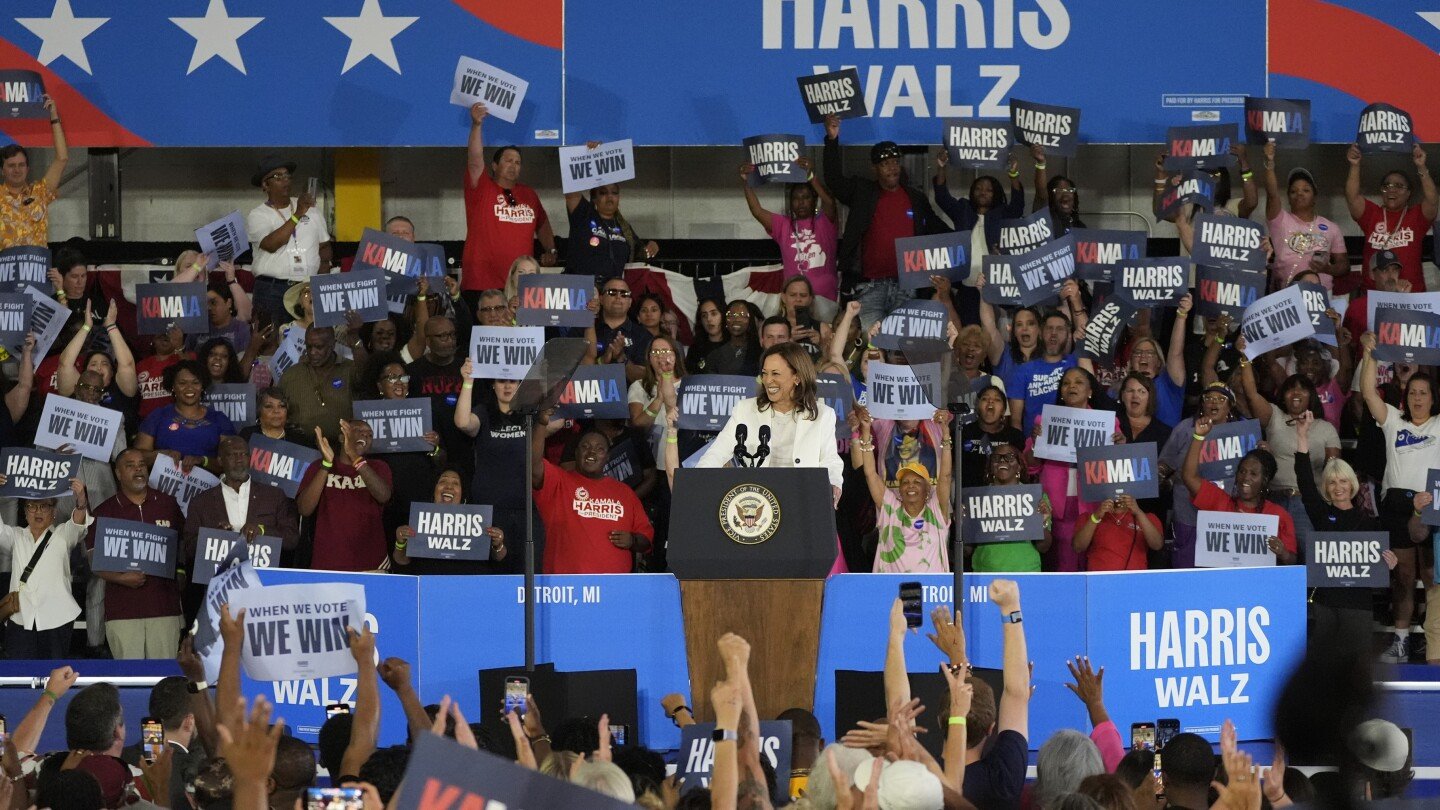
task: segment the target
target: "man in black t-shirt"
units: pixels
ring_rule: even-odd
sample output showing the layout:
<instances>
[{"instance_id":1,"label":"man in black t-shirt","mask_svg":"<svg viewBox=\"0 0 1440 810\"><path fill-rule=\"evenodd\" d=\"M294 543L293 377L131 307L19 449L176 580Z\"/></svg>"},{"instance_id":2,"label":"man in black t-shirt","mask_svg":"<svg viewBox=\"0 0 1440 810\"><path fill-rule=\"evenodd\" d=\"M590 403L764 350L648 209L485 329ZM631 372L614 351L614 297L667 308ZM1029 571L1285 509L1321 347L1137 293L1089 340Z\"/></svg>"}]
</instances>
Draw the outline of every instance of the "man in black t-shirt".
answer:
<instances>
[{"instance_id":1,"label":"man in black t-shirt","mask_svg":"<svg viewBox=\"0 0 1440 810\"><path fill-rule=\"evenodd\" d=\"M467 480L473 467L471 438L455 426L454 412L460 387L463 382L461 371L463 360L457 352L457 331L453 320L443 316L433 316L425 322L426 350L422 356L408 365L406 369L411 378L410 387L411 396L430 396L432 403L432 417L434 428L441 436L441 446L445 448L451 463L466 474L461 480Z\"/></svg>"},{"instance_id":2,"label":"man in black t-shirt","mask_svg":"<svg viewBox=\"0 0 1440 810\"><path fill-rule=\"evenodd\" d=\"M578 191L564 195L570 220L565 273L595 276L598 284L608 278L623 275L625 264L632 260L647 260L658 253L658 246L652 240L641 245L632 231L628 230L618 210L620 192L618 183L590 189L588 201Z\"/></svg>"},{"instance_id":3,"label":"man in black t-shirt","mask_svg":"<svg viewBox=\"0 0 1440 810\"><path fill-rule=\"evenodd\" d=\"M632 382L641 378L648 359L651 336L648 331L628 316L632 295L628 284L623 277L613 277L600 282L599 312L593 331L593 340L597 363L625 363L627 381Z\"/></svg>"}]
</instances>

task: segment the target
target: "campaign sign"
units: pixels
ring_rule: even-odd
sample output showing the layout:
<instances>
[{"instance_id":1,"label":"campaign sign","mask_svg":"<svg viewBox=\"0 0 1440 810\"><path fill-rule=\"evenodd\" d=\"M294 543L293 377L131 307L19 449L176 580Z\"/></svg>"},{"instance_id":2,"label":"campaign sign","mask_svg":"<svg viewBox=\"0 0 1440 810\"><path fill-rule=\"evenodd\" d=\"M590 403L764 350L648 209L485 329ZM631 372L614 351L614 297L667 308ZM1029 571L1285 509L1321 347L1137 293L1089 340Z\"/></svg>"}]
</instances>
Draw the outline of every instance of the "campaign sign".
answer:
<instances>
[{"instance_id":1,"label":"campaign sign","mask_svg":"<svg viewBox=\"0 0 1440 810\"><path fill-rule=\"evenodd\" d=\"M1389 532L1317 532L1310 533L1305 557L1308 587L1341 587L1388 588L1390 580L1390 573L1381 553L1389 549Z\"/></svg>"},{"instance_id":2,"label":"campaign sign","mask_svg":"<svg viewBox=\"0 0 1440 810\"><path fill-rule=\"evenodd\" d=\"M1010 127L1004 120L965 118L947 120L944 125L941 144L947 149L950 164L957 167L985 170L1007 168L1011 144Z\"/></svg>"},{"instance_id":3,"label":"campaign sign","mask_svg":"<svg viewBox=\"0 0 1440 810\"><path fill-rule=\"evenodd\" d=\"M981 291L983 300L993 305L1006 306L1019 306L1020 287L1015 274L1016 257L996 255L987 255L982 258L982 270L986 282Z\"/></svg>"},{"instance_id":4,"label":"campaign sign","mask_svg":"<svg viewBox=\"0 0 1440 810\"><path fill-rule=\"evenodd\" d=\"M305 329L295 326L289 329L282 329L280 339L277 346L268 363L271 371L273 380L279 381L288 370L298 364L304 350L304 335Z\"/></svg>"},{"instance_id":5,"label":"campaign sign","mask_svg":"<svg viewBox=\"0 0 1440 810\"><path fill-rule=\"evenodd\" d=\"M931 276L943 276L957 284L969 276L971 232L967 230L927 236L908 237L895 240L896 265L900 287L907 290L915 290L932 286Z\"/></svg>"},{"instance_id":6,"label":"campaign sign","mask_svg":"<svg viewBox=\"0 0 1440 810\"><path fill-rule=\"evenodd\" d=\"M358 666L350 651L347 628L362 629L365 619L365 589L360 584L335 583L271 586L236 592L230 604L231 611L245 610L245 633L241 661L246 675L255 680L276 681L355 674Z\"/></svg>"},{"instance_id":7,"label":"campaign sign","mask_svg":"<svg viewBox=\"0 0 1440 810\"><path fill-rule=\"evenodd\" d=\"M595 276L575 275L528 274L519 276L517 321L520 326L561 327L592 327L596 321L595 315L586 307L595 293Z\"/></svg>"},{"instance_id":8,"label":"campaign sign","mask_svg":"<svg viewBox=\"0 0 1440 810\"><path fill-rule=\"evenodd\" d=\"M1061 462L1073 463L1077 462L1077 450L1084 447L1110 445L1116 430L1116 415L1113 411L1070 407L1046 403L1042 408L1041 421L1041 432L1034 445L1033 450L1035 456Z\"/></svg>"},{"instance_id":9,"label":"campaign sign","mask_svg":"<svg viewBox=\"0 0 1440 810\"><path fill-rule=\"evenodd\" d=\"M237 428L253 425L257 420L256 391L254 385L247 383L213 383L205 393L203 399L205 404L225 414Z\"/></svg>"},{"instance_id":10,"label":"campaign sign","mask_svg":"<svg viewBox=\"0 0 1440 810\"><path fill-rule=\"evenodd\" d=\"M1027 146L1036 145L1043 147L1048 157L1075 157L1080 129L1080 109L1042 104L1011 98L1009 102L1011 128L1014 142Z\"/></svg>"},{"instance_id":11,"label":"campaign sign","mask_svg":"<svg viewBox=\"0 0 1440 810\"><path fill-rule=\"evenodd\" d=\"M529 82L483 62L461 55L455 68L450 103L467 108L478 102L484 104L489 113L498 119L512 124L516 122L520 107L528 90Z\"/></svg>"},{"instance_id":12,"label":"campaign sign","mask_svg":"<svg viewBox=\"0 0 1440 810\"><path fill-rule=\"evenodd\" d=\"M82 456L78 453L64 455L44 450L13 446L0 449L0 473L5 474L7 481L0 488L0 497L12 497L22 499L43 499L71 494L70 479L78 477Z\"/></svg>"},{"instance_id":13,"label":"campaign sign","mask_svg":"<svg viewBox=\"0 0 1440 810\"><path fill-rule=\"evenodd\" d=\"M429 503L415 501L411 503L408 525L415 533L408 542L406 552L408 556L442 559L490 560L490 540L486 532L492 525L493 506L484 505Z\"/></svg>"},{"instance_id":14,"label":"campaign sign","mask_svg":"<svg viewBox=\"0 0 1440 810\"><path fill-rule=\"evenodd\" d=\"M1220 168L1234 167L1237 158L1230 154L1231 145L1238 143L1237 126L1233 124L1209 124L1193 126L1170 127L1167 131L1167 151L1163 163L1165 171L1176 172L1192 169L1211 171Z\"/></svg>"},{"instance_id":15,"label":"campaign sign","mask_svg":"<svg viewBox=\"0 0 1440 810\"><path fill-rule=\"evenodd\" d=\"M583 364L578 367L575 374L561 391L557 405L558 416L570 419L630 419L627 396L628 387L624 364Z\"/></svg>"},{"instance_id":16,"label":"campaign sign","mask_svg":"<svg viewBox=\"0 0 1440 810\"><path fill-rule=\"evenodd\" d=\"M148 481L150 487L174 497L183 514L188 515L188 505L195 495L219 485L220 481L216 476L203 469L194 467L187 474L169 455L157 454L153 463Z\"/></svg>"},{"instance_id":17,"label":"campaign sign","mask_svg":"<svg viewBox=\"0 0 1440 810\"><path fill-rule=\"evenodd\" d=\"M1201 213L1193 219L1194 240L1191 258L1196 264L1259 273L1264 272L1266 263L1263 247L1265 235L1263 226L1248 219Z\"/></svg>"},{"instance_id":18,"label":"campaign sign","mask_svg":"<svg viewBox=\"0 0 1440 810\"><path fill-rule=\"evenodd\" d=\"M1378 308L1386 307L1405 310L1423 311L1440 314L1440 292L1412 293L1393 293L1370 289L1365 296L1367 309L1367 326L1370 331L1374 331L1376 327L1376 312Z\"/></svg>"},{"instance_id":19,"label":"campaign sign","mask_svg":"<svg viewBox=\"0 0 1440 810\"><path fill-rule=\"evenodd\" d=\"M1408 112L1384 103L1375 103L1365 107L1360 114L1355 141L1363 154L1410 153L1416 142L1412 117Z\"/></svg>"},{"instance_id":20,"label":"campaign sign","mask_svg":"<svg viewBox=\"0 0 1440 810\"><path fill-rule=\"evenodd\" d=\"M754 187L767 183L808 183L809 172L796 163L804 147L804 136L787 134L772 134L747 137L742 141L748 163L754 166L749 179L749 185Z\"/></svg>"},{"instance_id":21,"label":"campaign sign","mask_svg":"<svg viewBox=\"0 0 1440 810\"><path fill-rule=\"evenodd\" d=\"M1023 218L1001 221L998 248L1001 253L1012 255L1022 254L1039 247L1054 238L1056 230L1048 206Z\"/></svg>"},{"instance_id":22,"label":"campaign sign","mask_svg":"<svg viewBox=\"0 0 1440 810\"><path fill-rule=\"evenodd\" d=\"M209 320L206 307L207 284L202 281L180 283L168 282L136 284L135 289L138 334L152 335L165 333L174 325L187 334L205 333L209 328Z\"/></svg>"},{"instance_id":23,"label":"campaign sign","mask_svg":"<svg viewBox=\"0 0 1440 810\"><path fill-rule=\"evenodd\" d=\"M257 480L280 488L286 496L293 499L309 465L320 460L320 451L278 439L274 439L257 433L250 438L250 469Z\"/></svg>"},{"instance_id":24,"label":"campaign sign","mask_svg":"<svg viewBox=\"0 0 1440 810\"><path fill-rule=\"evenodd\" d=\"M221 218L195 229L194 234L201 251L207 258L206 270L213 270L223 261L232 262L239 256L250 250L250 246L247 227L244 216L238 210L232 212Z\"/></svg>"},{"instance_id":25,"label":"campaign sign","mask_svg":"<svg viewBox=\"0 0 1440 810\"><path fill-rule=\"evenodd\" d=\"M148 523L99 516L95 521L95 540L90 562L92 570L108 572L137 572L166 579L175 579L178 532L175 528L167 528Z\"/></svg>"},{"instance_id":26,"label":"campaign sign","mask_svg":"<svg viewBox=\"0 0 1440 810\"><path fill-rule=\"evenodd\" d=\"M902 351L908 346L914 346L921 342L932 344L938 350L945 351L948 317L944 305L937 301L916 299L899 306L883 319L881 328L872 339L872 343L878 348L889 351Z\"/></svg>"},{"instance_id":27,"label":"campaign sign","mask_svg":"<svg viewBox=\"0 0 1440 810\"><path fill-rule=\"evenodd\" d=\"M583 145L558 148L562 177L562 191L568 194L634 179L635 169L633 145L630 139L601 143L593 149Z\"/></svg>"},{"instance_id":28,"label":"campaign sign","mask_svg":"<svg viewBox=\"0 0 1440 810\"><path fill-rule=\"evenodd\" d=\"M50 392L46 397L40 416L34 443L38 448L55 449L67 444L84 457L108 464L112 457L116 438L123 426L124 415L103 405L93 405Z\"/></svg>"},{"instance_id":29,"label":"campaign sign","mask_svg":"<svg viewBox=\"0 0 1440 810\"><path fill-rule=\"evenodd\" d=\"M1122 332L1136 314L1136 309L1118 295L1103 301L1097 301L1093 306L1085 327L1081 344L1078 349L1082 356L1094 359L1113 357L1115 347Z\"/></svg>"},{"instance_id":30,"label":"campaign sign","mask_svg":"<svg viewBox=\"0 0 1440 810\"><path fill-rule=\"evenodd\" d=\"M314 311L315 326L333 327L345 325L349 311L355 311L365 323L387 320L389 314L386 299L387 284L384 271L377 268L366 268L343 273L319 274L310 278Z\"/></svg>"},{"instance_id":31,"label":"campaign sign","mask_svg":"<svg viewBox=\"0 0 1440 810\"><path fill-rule=\"evenodd\" d=\"M1189 204L1197 205L1201 210L1208 211L1214 208L1215 182L1207 173L1198 169L1189 169L1174 177L1165 188L1156 204L1158 219L1172 220L1179 215L1183 206Z\"/></svg>"},{"instance_id":32,"label":"campaign sign","mask_svg":"<svg viewBox=\"0 0 1440 810\"><path fill-rule=\"evenodd\" d=\"M677 393L680 411L678 429L711 432L720 430L726 423L736 403L755 395L756 381L754 377L743 375L720 375L707 374L684 377Z\"/></svg>"},{"instance_id":33,"label":"campaign sign","mask_svg":"<svg viewBox=\"0 0 1440 810\"><path fill-rule=\"evenodd\" d=\"M1182 258L1151 258L1121 261L1113 270L1114 296L1123 299L1138 308L1146 308L1160 306L1176 306L1188 291L1190 260Z\"/></svg>"},{"instance_id":34,"label":"campaign sign","mask_svg":"<svg viewBox=\"0 0 1440 810\"><path fill-rule=\"evenodd\" d=\"M1276 557L1268 547L1268 538L1279 535L1279 515L1198 510L1195 566L1203 568L1227 568L1276 566Z\"/></svg>"},{"instance_id":35,"label":"campaign sign","mask_svg":"<svg viewBox=\"0 0 1440 810\"><path fill-rule=\"evenodd\" d=\"M1334 322L1326 313L1331 307L1329 292L1320 284L1309 282L1300 282L1295 284L1301 291L1312 326L1315 332L1314 339L1330 346L1337 346L1336 328Z\"/></svg>"},{"instance_id":36,"label":"campaign sign","mask_svg":"<svg viewBox=\"0 0 1440 810\"><path fill-rule=\"evenodd\" d=\"M37 72L26 70L0 70L0 117L12 119L46 119L51 115L43 103L45 93L42 77Z\"/></svg>"},{"instance_id":37,"label":"campaign sign","mask_svg":"<svg viewBox=\"0 0 1440 810\"><path fill-rule=\"evenodd\" d=\"M52 293L52 286L47 277L51 264L51 254L48 248L43 246L15 246L0 251L0 285L4 285L7 289L14 289L21 283L38 288L48 296Z\"/></svg>"},{"instance_id":38,"label":"campaign sign","mask_svg":"<svg viewBox=\"0 0 1440 810\"><path fill-rule=\"evenodd\" d=\"M1128 495L1138 500L1159 497L1158 449L1155 441L1114 445L1081 447L1076 451L1079 474L1079 492L1081 501L1096 502Z\"/></svg>"},{"instance_id":39,"label":"campaign sign","mask_svg":"<svg viewBox=\"0 0 1440 810\"><path fill-rule=\"evenodd\" d=\"M28 294L18 292L14 293L0 293L0 345L16 348L23 346L28 333L33 304Z\"/></svg>"},{"instance_id":40,"label":"campaign sign","mask_svg":"<svg viewBox=\"0 0 1440 810\"><path fill-rule=\"evenodd\" d=\"M797 80L802 99L811 123L822 123L827 115L834 115L841 119L863 117L868 114L865 96L860 82L859 71L855 67L837 71L798 77Z\"/></svg>"},{"instance_id":41,"label":"campaign sign","mask_svg":"<svg viewBox=\"0 0 1440 810\"><path fill-rule=\"evenodd\" d=\"M64 329L72 313L66 305L60 303L51 296L48 291L27 284L22 287L31 300L30 330L35 336L33 357L38 359L45 357Z\"/></svg>"},{"instance_id":42,"label":"campaign sign","mask_svg":"<svg viewBox=\"0 0 1440 810\"><path fill-rule=\"evenodd\" d=\"M1242 419L1214 425L1202 443L1197 471L1201 477L1208 481L1217 482L1227 481L1233 478L1243 457L1258 446L1261 440L1261 428L1258 419Z\"/></svg>"},{"instance_id":43,"label":"campaign sign","mask_svg":"<svg viewBox=\"0 0 1440 810\"><path fill-rule=\"evenodd\" d=\"M412 242L403 238L367 227L362 233L350 272L379 269L386 274L386 291L413 295L417 290L417 279L423 276L438 276L444 274L444 267L435 268L430 261L430 248L426 245Z\"/></svg>"},{"instance_id":44,"label":"campaign sign","mask_svg":"<svg viewBox=\"0 0 1440 810\"><path fill-rule=\"evenodd\" d=\"M196 584L206 584L213 578L226 558L239 547L243 547L244 552L251 565L256 568L278 567L282 548L282 540L276 537L256 536L253 542L247 543L239 532L208 528L202 528L198 531L194 564L191 569L191 580Z\"/></svg>"},{"instance_id":45,"label":"campaign sign","mask_svg":"<svg viewBox=\"0 0 1440 810\"><path fill-rule=\"evenodd\" d=\"M1427 472L1426 489L1432 496L1432 503L1421 511L1421 520L1423 524L1431 526L1440 526L1440 469L1432 469Z\"/></svg>"},{"instance_id":46,"label":"campaign sign","mask_svg":"<svg viewBox=\"0 0 1440 810\"><path fill-rule=\"evenodd\" d=\"M1266 283L1266 275L1203 265L1197 267L1197 277L1195 306L1197 314L1202 317L1216 317L1226 314L1238 319L1248 307L1260 298Z\"/></svg>"},{"instance_id":47,"label":"campaign sign","mask_svg":"<svg viewBox=\"0 0 1440 810\"><path fill-rule=\"evenodd\" d=\"M1040 484L1026 484L1005 486L967 487L962 492L963 504L961 534L964 543L971 545L1014 542L1031 542L1044 539L1044 515L1038 510L1044 493Z\"/></svg>"},{"instance_id":48,"label":"campaign sign","mask_svg":"<svg viewBox=\"0 0 1440 810\"><path fill-rule=\"evenodd\" d=\"M1058 299L1060 290L1066 280L1073 277L1075 270L1074 239L1068 234L1051 241L1031 251L1015 257L1014 271L1020 287L1019 303L1024 306L1034 306Z\"/></svg>"},{"instance_id":49,"label":"campaign sign","mask_svg":"<svg viewBox=\"0 0 1440 810\"><path fill-rule=\"evenodd\" d=\"M840 439L849 438L850 431L846 420L854 405L854 392L849 380L839 375L829 373L817 375L817 397L834 410L836 415L836 437Z\"/></svg>"},{"instance_id":50,"label":"campaign sign","mask_svg":"<svg viewBox=\"0 0 1440 810\"><path fill-rule=\"evenodd\" d=\"M570 808L574 810L624 810L632 805L578 785L545 775L493 754L464 747L445 737L424 733L416 736L401 788L394 796L394 810L437 810L441 807L470 808Z\"/></svg>"},{"instance_id":51,"label":"campaign sign","mask_svg":"<svg viewBox=\"0 0 1440 810\"><path fill-rule=\"evenodd\" d=\"M472 363L472 378L479 379L523 380L538 354L545 340L544 329L540 327L477 326L472 329L469 359Z\"/></svg>"},{"instance_id":52,"label":"campaign sign","mask_svg":"<svg viewBox=\"0 0 1440 810\"><path fill-rule=\"evenodd\" d=\"M905 420L912 419L923 420L933 418L936 410L930 383L916 373L916 367L870 361L868 365L867 388L868 408L873 417L882 419Z\"/></svg>"},{"instance_id":53,"label":"campaign sign","mask_svg":"<svg viewBox=\"0 0 1440 810\"><path fill-rule=\"evenodd\" d=\"M243 553L237 546L221 563L207 585L202 609L197 613L194 645L194 649L204 665L207 680L218 678L223 648L219 633L219 623L222 607L230 602L234 593L242 589L262 587L252 565L245 561Z\"/></svg>"},{"instance_id":54,"label":"campaign sign","mask_svg":"<svg viewBox=\"0 0 1440 810\"><path fill-rule=\"evenodd\" d=\"M1143 258L1147 248L1147 234L1142 231L1134 231L1080 228L1071 228L1068 233L1075 239L1076 273L1077 278L1094 282L1112 283L1114 268L1122 262L1134 262Z\"/></svg>"},{"instance_id":55,"label":"campaign sign","mask_svg":"<svg viewBox=\"0 0 1440 810\"><path fill-rule=\"evenodd\" d=\"M605 464L602 470L603 475L632 487L638 486L643 470L634 443L630 437L622 437L612 444L607 455Z\"/></svg>"},{"instance_id":56,"label":"campaign sign","mask_svg":"<svg viewBox=\"0 0 1440 810\"><path fill-rule=\"evenodd\" d=\"M708 788L713 768L715 744L711 738L717 724L711 722L690 724L681 729L681 742L678 754L676 775L682 782L681 793L696 787ZM791 765L792 725L788 720L760 720L759 725L759 745L761 754L768 760L776 774L789 773ZM789 781L777 779L773 801L776 807L789 803Z\"/></svg>"},{"instance_id":57,"label":"campaign sign","mask_svg":"<svg viewBox=\"0 0 1440 810\"><path fill-rule=\"evenodd\" d=\"M1300 149L1308 147L1310 143L1311 101L1300 99L1246 97L1244 110L1246 143L1262 146L1273 139L1277 148Z\"/></svg>"},{"instance_id":58,"label":"campaign sign","mask_svg":"<svg viewBox=\"0 0 1440 810\"><path fill-rule=\"evenodd\" d=\"M352 414L355 419L364 421L371 427L373 435L372 452L381 454L415 452L431 453L435 448L423 437L434 430L432 416L432 400L429 396L403 399L363 400L352 402Z\"/></svg>"},{"instance_id":59,"label":"campaign sign","mask_svg":"<svg viewBox=\"0 0 1440 810\"><path fill-rule=\"evenodd\" d=\"M1376 344L1372 354L1378 361L1414 363L1422 365L1440 365L1440 315L1430 312L1379 307L1375 312L1375 322L1374 329Z\"/></svg>"},{"instance_id":60,"label":"campaign sign","mask_svg":"<svg viewBox=\"0 0 1440 810\"><path fill-rule=\"evenodd\" d=\"M1270 351L1287 346L1311 336L1315 333L1304 299L1304 292L1297 287L1291 286L1257 300L1244 310L1241 323L1241 331L1246 341L1244 353L1250 360Z\"/></svg>"}]
</instances>

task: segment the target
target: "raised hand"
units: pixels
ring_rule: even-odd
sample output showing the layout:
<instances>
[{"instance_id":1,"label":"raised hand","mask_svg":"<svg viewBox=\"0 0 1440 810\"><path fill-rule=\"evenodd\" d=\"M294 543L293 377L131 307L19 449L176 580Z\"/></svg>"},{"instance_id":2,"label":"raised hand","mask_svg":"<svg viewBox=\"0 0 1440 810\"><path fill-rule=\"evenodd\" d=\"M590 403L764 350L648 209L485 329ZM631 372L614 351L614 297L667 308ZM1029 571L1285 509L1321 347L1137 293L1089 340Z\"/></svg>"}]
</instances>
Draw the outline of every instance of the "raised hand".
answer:
<instances>
[{"instance_id":1,"label":"raised hand","mask_svg":"<svg viewBox=\"0 0 1440 810\"><path fill-rule=\"evenodd\" d=\"M473 126L480 126L488 115L488 108L482 103L476 102L469 109L471 120Z\"/></svg>"},{"instance_id":2,"label":"raised hand","mask_svg":"<svg viewBox=\"0 0 1440 810\"><path fill-rule=\"evenodd\" d=\"M317 447L321 451L323 460L333 464L335 456L334 450L325 436L321 428L318 425L315 429L315 433L317 441Z\"/></svg>"}]
</instances>

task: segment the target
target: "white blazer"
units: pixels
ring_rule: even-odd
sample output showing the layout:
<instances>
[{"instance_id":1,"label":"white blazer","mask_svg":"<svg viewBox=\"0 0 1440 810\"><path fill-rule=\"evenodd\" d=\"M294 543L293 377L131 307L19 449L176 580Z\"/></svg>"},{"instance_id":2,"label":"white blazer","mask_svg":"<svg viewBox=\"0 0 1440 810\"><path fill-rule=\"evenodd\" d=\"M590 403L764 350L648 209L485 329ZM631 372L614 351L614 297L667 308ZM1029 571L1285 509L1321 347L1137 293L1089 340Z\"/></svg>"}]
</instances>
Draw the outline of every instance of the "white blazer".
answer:
<instances>
[{"instance_id":1,"label":"white blazer","mask_svg":"<svg viewBox=\"0 0 1440 810\"><path fill-rule=\"evenodd\" d=\"M837 452L836 429L836 415L833 409L819 401L817 418L813 420L801 416L797 422L794 442L792 467L820 467L827 471L829 482L836 487L842 486L843 463ZM757 451L759 426L766 425L773 427L775 411L771 408L760 412L755 398L748 398L736 404L728 421L695 466L705 468L717 468L729 465L733 459L735 443L734 439L736 425L747 425L747 452Z\"/></svg>"}]
</instances>

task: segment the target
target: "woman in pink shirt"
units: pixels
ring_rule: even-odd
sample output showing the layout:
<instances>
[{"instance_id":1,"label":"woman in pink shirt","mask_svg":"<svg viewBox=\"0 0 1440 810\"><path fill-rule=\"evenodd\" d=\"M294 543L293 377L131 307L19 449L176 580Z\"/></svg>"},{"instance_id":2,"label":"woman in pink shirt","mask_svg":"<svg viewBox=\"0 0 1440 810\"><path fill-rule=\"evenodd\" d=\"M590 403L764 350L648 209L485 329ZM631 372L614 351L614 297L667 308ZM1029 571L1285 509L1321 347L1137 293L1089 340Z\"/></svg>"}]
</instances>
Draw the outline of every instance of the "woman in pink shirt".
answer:
<instances>
[{"instance_id":1,"label":"woman in pink shirt","mask_svg":"<svg viewBox=\"0 0 1440 810\"><path fill-rule=\"evenodd\" d=\"M1314 271L1327 291L1331 289L1335 278L1350 272L1350 263L1339 225L1315 212L1317 188L1312 174L1307 169L1296 167L1289 172L1286 185L1286 195L1290 208L1286 211L1280 194L1275 167L1275 145L1272 139L1264 148L1265 192L1265 217L1270 229L1274 253L1271 266L1271 290L1287 287L1295 275L1305 270Z\"/></svg>"},{"instance_id":2,"label":"woman in pink shirt","mask_svg":"<svg viewBox=\"0 0 1440 810\"><path fill-rule=\"evenodd\" d=\"M801 274L810 282L814 294L833 300L838 300L838 279L836 264L838 247L837 204L812 170L813 165L808 157L801 157L795 163L809 173L809 182L802 184L789 184L786 188L788 214L772 213L761 206L754 189L748 184L753 164L742 165L740 176L749 209L752 215L767 231L780 247L785 279Z\"/></svg>"}]
</instances>

